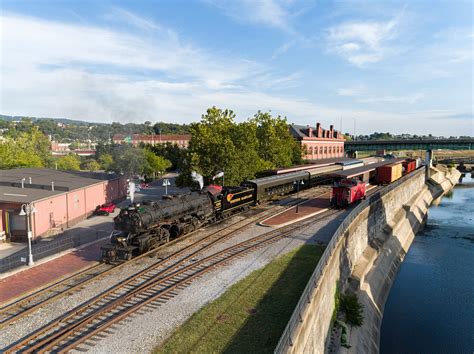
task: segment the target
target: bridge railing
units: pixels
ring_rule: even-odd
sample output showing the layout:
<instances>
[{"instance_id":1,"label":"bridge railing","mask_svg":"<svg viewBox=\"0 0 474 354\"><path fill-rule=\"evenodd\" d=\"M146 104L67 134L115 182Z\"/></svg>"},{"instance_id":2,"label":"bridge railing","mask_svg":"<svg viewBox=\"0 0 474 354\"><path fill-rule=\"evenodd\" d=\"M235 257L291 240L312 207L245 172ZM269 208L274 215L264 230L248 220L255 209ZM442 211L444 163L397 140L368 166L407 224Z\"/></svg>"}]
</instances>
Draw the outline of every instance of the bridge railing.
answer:
<instances>
[{"instance_id":1,"label":"bridge railing","mask_svg":"<svg viewBox=\"0 0 474 354\"><path fill-rule=\"evenodd\" d=\"M347 215L336 230L317 265L308 282L278 343L275 349L275 353L285 353L287 349L293 345L294 334L303 321L304 315L313 296L315 290L318 286L323 274L324 269L329 262L335 250L337 245L350 225L363 210L378 200L383 196L398 187L407 180L414 177L425 173L425 168L419 168L417 171L405 176L362 201Z\"/></svg>"}]
</instances>

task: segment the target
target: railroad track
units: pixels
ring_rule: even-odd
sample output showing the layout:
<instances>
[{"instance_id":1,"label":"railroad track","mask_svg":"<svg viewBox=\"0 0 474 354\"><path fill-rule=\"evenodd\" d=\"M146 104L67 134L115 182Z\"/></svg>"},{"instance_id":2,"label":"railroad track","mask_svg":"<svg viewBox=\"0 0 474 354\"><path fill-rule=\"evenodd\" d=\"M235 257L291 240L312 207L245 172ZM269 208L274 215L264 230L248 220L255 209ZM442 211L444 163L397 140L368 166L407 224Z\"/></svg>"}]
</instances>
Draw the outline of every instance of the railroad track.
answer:
<instances>
[{"instance_id":1,"label":"railroad track","mask_svg":"<svg viewBox=\"0 0 474 354\"><path fill-rule=\"evenodd\" d=\"M119 263L118 265L102 264L98 264L81 271L64 280L59 281L0 308L0 328L4 327L15 321L20 319L44 306L65 296L80 290L89 283L114 271L124 266L155 253L164 248L178 242L182 242L194 235L199 230L172 241L146 253L139 256L128 262ZM152 266L160 267L172 260L177 259L182 255L190 251L197 246L199 247L198 251L201 252L207 248L232 236L236 231L240 231L257 222L274 214L273 210L260 211L243 222L240 220L232 224L226 226L225 230L218 230L190 244L184 248ZM302 201L292 199L281 205L290 207ZM150 269L145 268L139 275ZM209 243L208 242L217 236L217 239ZM227 231L223 235L219 236L223 231Z\"/></svg>"},{"instance_id":2,"label":"railroad track","mask_svg":"<svg viewBox=\"0 0 474 354\"><path fill-rule=\"evenodd\" d=\"M310 218L296 225L291 225L273 230L226 248L213 254L197 260L193 257L210 247L206 246L184 257L170 266L156 264L145 271L141 272L127 281L76 308L16 343L7 349L5 353L22 352L66 352L83 344L91 345L90 340L97 340L108 333L109 328L140 310L154 309L176 295L178 291L189 285L193 280L214 269L248 253L277 241L288 235L313 223L317 219L325 218L340 211L331 210L324 215Z\"/></svg>"}]
</instances>

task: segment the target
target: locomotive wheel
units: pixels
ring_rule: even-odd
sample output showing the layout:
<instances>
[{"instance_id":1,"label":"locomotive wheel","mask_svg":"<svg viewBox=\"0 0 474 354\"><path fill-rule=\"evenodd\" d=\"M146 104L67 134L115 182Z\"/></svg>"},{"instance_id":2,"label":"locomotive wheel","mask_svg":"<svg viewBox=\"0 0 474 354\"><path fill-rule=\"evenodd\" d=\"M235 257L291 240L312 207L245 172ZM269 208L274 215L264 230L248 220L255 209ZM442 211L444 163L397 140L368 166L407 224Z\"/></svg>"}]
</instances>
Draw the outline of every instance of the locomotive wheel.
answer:
<instances>
[{"instance_id":1,"label":"locomotive wheel","mask_svg":"<svg viewBox=\"0 0 474 354\"><path fill-rule=\"evenodd\" d=\"M168 243L170 240L170 234L169 230L165 229L166 228L161 228L160 231L160 241L163 243Z\"/></svg>"}]
</instances>

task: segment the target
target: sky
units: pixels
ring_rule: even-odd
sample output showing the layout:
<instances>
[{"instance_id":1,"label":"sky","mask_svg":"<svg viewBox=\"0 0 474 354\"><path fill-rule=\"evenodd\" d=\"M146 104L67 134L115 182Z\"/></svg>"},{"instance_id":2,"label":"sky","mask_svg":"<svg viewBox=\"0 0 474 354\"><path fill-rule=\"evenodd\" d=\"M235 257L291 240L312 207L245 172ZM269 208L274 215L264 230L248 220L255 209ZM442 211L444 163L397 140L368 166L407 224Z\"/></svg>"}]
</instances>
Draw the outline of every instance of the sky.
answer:
<instances>
[{"instance_id":1,"label":"sky","mask_svg":"<svg viewBox=\"0 0 474 354\"><path fill-rule=\"evenodd\" d=\"M237 114L237 121L243 121L260 110L287 117L289 123L314 126L319 121L326 127L330 124L351 134L381 132L441 135L445 136L474 135L473 102L473 2L457 0L374 1L272 0L137 0L121 1L103 0L51 1L0 0L0 114L63 118L100 122L151 122L187 123L199 120L209 107L230 108Z\"/></svg>"}]
</instances>

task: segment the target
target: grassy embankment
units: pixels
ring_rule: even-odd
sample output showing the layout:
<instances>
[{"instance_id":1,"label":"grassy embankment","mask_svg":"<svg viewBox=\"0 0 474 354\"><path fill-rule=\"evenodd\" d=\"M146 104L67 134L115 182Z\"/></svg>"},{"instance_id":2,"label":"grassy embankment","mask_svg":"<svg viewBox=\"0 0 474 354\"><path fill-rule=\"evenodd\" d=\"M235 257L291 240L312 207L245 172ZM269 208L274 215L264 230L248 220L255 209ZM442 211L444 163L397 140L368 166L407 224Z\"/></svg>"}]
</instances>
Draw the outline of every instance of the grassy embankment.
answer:
<instances>
[{"instance_id":1,"label":"grassy embankment","mask_svg":"<svg viewBox=\"0 0 474 354\"><path fill-rule=\"evenodd\" d=\"M266 266L253 272L248 276L231 287L220 297L197 312L179 328L172 335L161 347L156 347L154 353L201 353L234 352L244 353L255 352L273 352L276 345L294 309L305 286L324 250L323 246L305 245L273 261Z\"/></svg>"}]
</instances>

